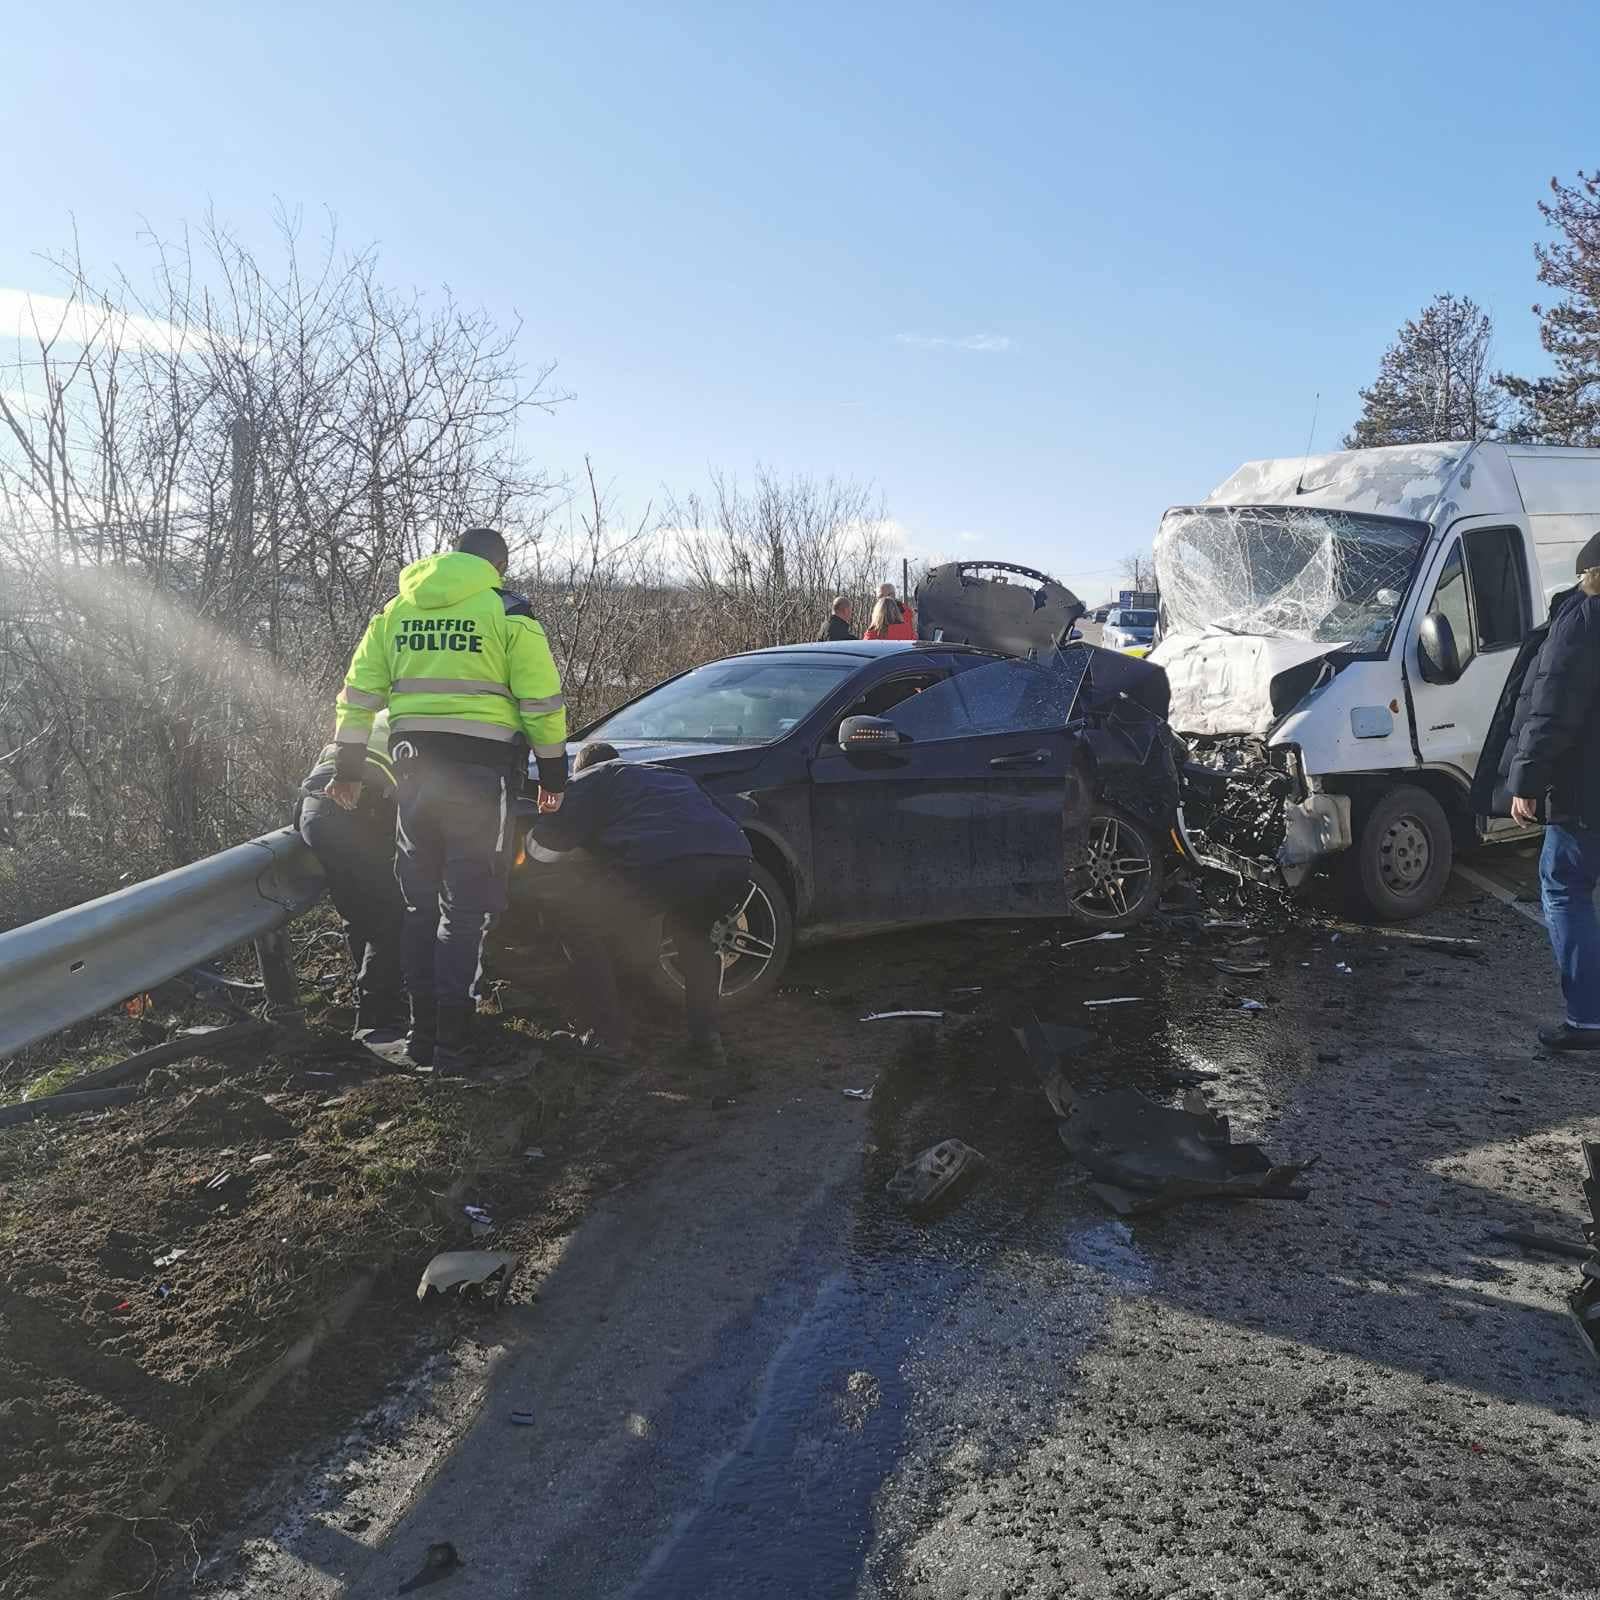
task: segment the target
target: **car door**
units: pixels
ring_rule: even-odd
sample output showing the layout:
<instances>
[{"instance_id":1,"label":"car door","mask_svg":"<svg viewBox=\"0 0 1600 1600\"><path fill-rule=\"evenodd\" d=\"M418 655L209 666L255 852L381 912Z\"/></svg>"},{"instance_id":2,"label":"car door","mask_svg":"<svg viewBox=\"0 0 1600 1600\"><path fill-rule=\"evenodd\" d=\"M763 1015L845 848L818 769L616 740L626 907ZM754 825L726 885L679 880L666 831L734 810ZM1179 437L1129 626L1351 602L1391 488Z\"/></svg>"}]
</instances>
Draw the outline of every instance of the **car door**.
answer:
<instances>
[{"instance_id":1,"label":"car door","mask_svg":"<svg viewBox=\"0 0 1600 1600\"><path fill-rule=\"evenodd\" d=\"M1470 780L1511 665L1531 622L1524 535L1519 527L1490 518L1457 522L1446 540L1424 613L1438 611L1449 620L1462 665L1461 675L1450 683L1430 683L1423 677L1415 636L1409 642L1407 668L1415 716L1417 744L1423 763L1449 767Z\"/></svg>"},{"instance_id":2,"label":"car door","mask_svg":"<svg viewBox=\"0 0 1600 1600\"><path fill-rule=\"evenodd\" d=\"M1077 685L1071 674L1023 660L997 660L961 673L895 706L885 717L901 734L901 743L862 752L822 744L811 765L814 902L816 920L832 923L868 923L1059 912L1066 910L1064 824L1070 788L1077 797L1086 786L1080 742L1066 730Z\"/></svg>"}]
</instances>

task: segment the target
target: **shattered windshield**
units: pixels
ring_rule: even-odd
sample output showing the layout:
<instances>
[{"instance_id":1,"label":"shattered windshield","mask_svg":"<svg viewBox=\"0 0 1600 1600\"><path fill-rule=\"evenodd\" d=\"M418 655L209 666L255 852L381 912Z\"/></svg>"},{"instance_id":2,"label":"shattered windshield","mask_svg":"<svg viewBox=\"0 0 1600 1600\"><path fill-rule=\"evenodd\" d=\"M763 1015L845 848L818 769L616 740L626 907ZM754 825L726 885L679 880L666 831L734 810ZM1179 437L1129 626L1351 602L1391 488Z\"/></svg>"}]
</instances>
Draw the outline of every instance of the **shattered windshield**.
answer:
<instances>
[{"instance_id":1,"label":"shattered windshield","mask_svg":"<svg viewBox=\"0 0 1600 1600\"><path fill-rule=\"evenodd\" d=\"M749 655L701 667L667 682L590 730L588 737L610 741L629 740L745 744L762 744L781 738L864 663L859 657L818 650L808 655Z\"/></svg>"},{"instance_id":2,"label":"shattered windshield","mask_svg":"<svg viewBox=\"0 0 1600 1600\"><path fill-rule=\"evenodd\" d=\"M1386 649L1428 529L1427 524L1306 507L1216 507L1180 508L1167 512L1156 540L1155 557L1168 633L1219 631L1349 646L1364 652Z\"/></svg>"}]
</instances>

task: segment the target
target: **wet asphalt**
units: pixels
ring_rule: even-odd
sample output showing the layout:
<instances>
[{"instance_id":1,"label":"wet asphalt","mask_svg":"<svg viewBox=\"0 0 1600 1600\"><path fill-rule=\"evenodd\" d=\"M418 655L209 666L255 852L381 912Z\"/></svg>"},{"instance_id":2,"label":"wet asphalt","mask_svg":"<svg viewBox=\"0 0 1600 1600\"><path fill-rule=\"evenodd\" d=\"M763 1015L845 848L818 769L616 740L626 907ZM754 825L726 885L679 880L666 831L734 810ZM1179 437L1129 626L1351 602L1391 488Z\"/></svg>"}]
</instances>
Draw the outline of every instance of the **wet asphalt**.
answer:
<instances>
[{"instance_id":1,"label":"wet asphalt","mask_svg":"<svg viewBox=\"0 0 1600 1600\"><path fill-rule=\"evenodd\" d=\"M879 940L805 956L796 976L820 987L818 1073L760 1088L701 1129L651 1180L606 1202L554 1261L488 1371L477 1422L408 1509L352 1540L330 1515L230 1594L392 1595L434 1539L451 1538L465 1565L427 1594L469 1597L743 1597L1600 1595L1595 1445L1600 1371L1563 1311L1574 1263L1530 1257L1491 1238L1504 1225L1579 1236L1579 1137L1600 1138L1600 1070L1538 1057L1529 1041L1554 989L1541 931L1512 908L1459 881L1429 930L1484 940L1478 962L1304 928L1264 925L1269 973L1228 978L1212 966L1243 933L1173 931L1062 951L1033 929L918 935L925 962ZM1307 1202L1212 1203L1122 1222L1085 1189L1005 1020L1016 1002L1100 1036L1067 1070L1079 1090L1131 1083L1169 1100L1173 1072L1215 1073L1207 1099L1276 1158L1320 1157ZM933 1219L911 1219L883 1190L900 1161L949 1135L983 1151L986 1169L960 1201ZM878 1005L946 1005L944 1024L853 1051L843 1078L827 1053L861 1034L850 1015L865 995ZM878 1085L870 1103L841 1096L852 1075ZM1526 873L1513 861L1493 868L1515 894ZM1124 995L1139 1003L1090 1009L1082 1002ZM512 1409L532 1409L535 1427L509 1425Z\"/></svg>"}]
</instances>

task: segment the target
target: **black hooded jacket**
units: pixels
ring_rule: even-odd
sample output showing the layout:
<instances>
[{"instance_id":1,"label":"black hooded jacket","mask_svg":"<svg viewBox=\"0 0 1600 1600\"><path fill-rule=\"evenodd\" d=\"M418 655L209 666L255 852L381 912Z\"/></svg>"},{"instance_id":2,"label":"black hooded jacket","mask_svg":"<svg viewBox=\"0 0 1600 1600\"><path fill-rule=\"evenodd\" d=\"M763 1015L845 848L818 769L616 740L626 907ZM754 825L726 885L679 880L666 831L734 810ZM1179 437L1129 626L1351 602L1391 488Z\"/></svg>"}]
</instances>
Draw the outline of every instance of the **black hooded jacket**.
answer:
<instances>
[{"instance_id":1,"label":"black hooded jacket","mask_svg":"<svg viewBox=\"0 0 1600 1600\"><path fill-rule=\"evenodd\" d=\"M1519 652L1488 735L1474 795L1477 809L1487 815L1509 816L1511 798L1520 796L1548 803L1547 818L1600 829L1600 600L1575 588L1555 597L1549 624L1530 635ZM1492 773L1492 791L1484 780Z\"/></svg>"}]
</instances>

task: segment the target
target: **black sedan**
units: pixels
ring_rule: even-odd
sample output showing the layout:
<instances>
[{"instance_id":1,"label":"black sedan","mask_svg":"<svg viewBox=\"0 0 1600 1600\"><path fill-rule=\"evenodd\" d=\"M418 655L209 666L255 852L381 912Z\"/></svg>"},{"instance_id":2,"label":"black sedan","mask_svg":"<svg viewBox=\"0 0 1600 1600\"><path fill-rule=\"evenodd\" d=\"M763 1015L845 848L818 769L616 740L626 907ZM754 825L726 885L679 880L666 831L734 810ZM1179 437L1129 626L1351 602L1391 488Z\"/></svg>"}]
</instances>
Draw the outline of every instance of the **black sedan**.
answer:
<instances>
[{"instance_id":1,"label":"black sedan","mask_svg":"<svg viewBox=\"0 0 1600 1600\"><path fill-rule=\"evenodd\" d=\"M1078 643L1067 643L1041 662L953 642L840 642L774 648L726 658L664 682L577 735L614 744L624 760L657 761L692 773L711 794L743 797L739 809L757 864L747 897L719 928L725 1000L750 1000L776 984L796 940L897 925L973 918L1072 917L1092 929L1119 929L1142 919L1158 901L1177 780L1165 720L1165 677L1156 667ZM638 953L663 991L677 981L673 953L650 932ZM519 885L537 894L538 861L530 859L519 872Z\"/></svg>"}]
</instances>

